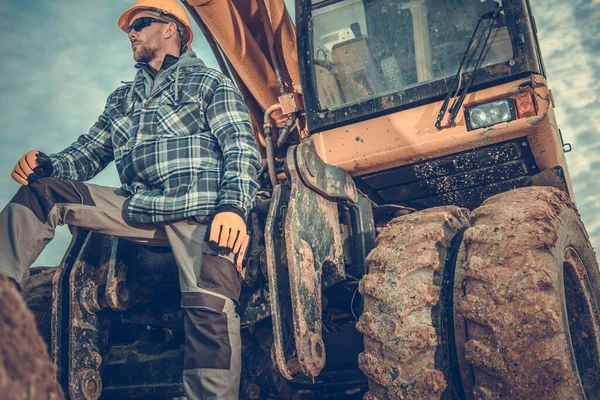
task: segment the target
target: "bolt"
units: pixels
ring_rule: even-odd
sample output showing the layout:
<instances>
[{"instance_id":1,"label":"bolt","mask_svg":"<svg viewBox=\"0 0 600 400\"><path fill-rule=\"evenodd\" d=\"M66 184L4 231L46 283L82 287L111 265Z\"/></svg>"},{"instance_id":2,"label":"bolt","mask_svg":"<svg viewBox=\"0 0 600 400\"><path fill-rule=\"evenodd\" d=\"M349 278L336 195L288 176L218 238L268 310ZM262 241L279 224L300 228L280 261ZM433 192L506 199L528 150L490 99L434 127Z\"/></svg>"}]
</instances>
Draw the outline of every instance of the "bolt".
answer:
<instances>
[{"instance_id":1,"label":"bolt","mask_svg":"<svg viewBox=\"0 0 600 400\"><path fill-rule=\"evenodd\" d=\"M117 296L119 301L125 303L129 302L129 292L127 287L123 281L120 281L117 285Z\"/></svg>"}]
</instances>

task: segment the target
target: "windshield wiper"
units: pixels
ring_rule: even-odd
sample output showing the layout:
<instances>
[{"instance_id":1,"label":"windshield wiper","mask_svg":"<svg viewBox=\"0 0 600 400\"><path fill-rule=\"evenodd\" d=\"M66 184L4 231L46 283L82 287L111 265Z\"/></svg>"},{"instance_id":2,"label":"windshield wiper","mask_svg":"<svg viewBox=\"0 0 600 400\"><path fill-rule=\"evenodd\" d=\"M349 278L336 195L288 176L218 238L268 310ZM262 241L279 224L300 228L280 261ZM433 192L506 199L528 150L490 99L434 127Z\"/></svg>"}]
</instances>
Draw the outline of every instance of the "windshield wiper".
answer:
<instances>
[{"instance_id":1,"label":"windshield wiper","mask_svg":"<svg viewBox=\"0 0 600 400\"><path fill-rule=\"evenodd\" d=\"M452 126L469 87L478 68L491 34L496 19L502 8L496 7L494 11L486 13L480 15L467 47L462 58L457 72L453 80L453 86L448 92L443 104L438 114L435 126L438 130L442 129L441 123L446 113L450 99L456 96L461 89L463 68L469 54L475 42L475 38L481 23L484 19L492 19L488 33L483 43L482 48L475 66L467 83L459 98L455 100L453 104L450 108L450 118L449 122Z\"/></svg>"}]
</instances>

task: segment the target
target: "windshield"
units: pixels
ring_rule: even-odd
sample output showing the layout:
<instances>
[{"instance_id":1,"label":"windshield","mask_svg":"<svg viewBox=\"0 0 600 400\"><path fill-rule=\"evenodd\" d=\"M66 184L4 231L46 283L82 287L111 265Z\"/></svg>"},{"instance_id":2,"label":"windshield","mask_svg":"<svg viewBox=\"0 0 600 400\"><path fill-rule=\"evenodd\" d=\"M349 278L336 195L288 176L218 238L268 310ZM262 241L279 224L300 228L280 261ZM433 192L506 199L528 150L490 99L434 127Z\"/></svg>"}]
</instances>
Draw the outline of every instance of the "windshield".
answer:
<instances>
[{"instance_id":1,"label":"windshield","mask_svg":"<svg viewBox=\"0 0 600 400\"><path fill-rule=\"evenodd\" d=\"M314 1L312 15L313 65L320 110L330 110L388 93L398 92L424 83L450 77L455 75L477 22L479 15L494 10L494 2L489 0L344 0L333 3ZM512 43L502 12L491 34L481 67L508 61L513 57ZM483 21L469 55L466 70L472 69L489 25L489 19Z\"/></svg>"}]
</instances>

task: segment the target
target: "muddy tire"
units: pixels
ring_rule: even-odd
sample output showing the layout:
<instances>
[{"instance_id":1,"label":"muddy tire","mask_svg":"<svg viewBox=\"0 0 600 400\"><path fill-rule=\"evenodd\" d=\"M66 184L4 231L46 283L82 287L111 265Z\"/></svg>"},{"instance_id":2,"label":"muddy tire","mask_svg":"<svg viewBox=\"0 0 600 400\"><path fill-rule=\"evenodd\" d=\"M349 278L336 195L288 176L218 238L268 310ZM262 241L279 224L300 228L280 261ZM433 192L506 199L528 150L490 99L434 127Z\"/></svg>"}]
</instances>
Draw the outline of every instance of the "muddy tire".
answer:
<instances>
[{"instance_id":1,"label":"muddy tire","mask_svg":"<svg viewBox=\"0 0 600 400\"><path fill-rule=\"evenodd\" d=\"M453 349L452 323L452 281L456 251L460 243L461 232L469 226L468 210L451 206L434 208L396 218L390 222L377 238L376 247L367 257L368 274L360 281L359 290L364 297L364 311L356 328L364 334L365 351L359 355L359 366L369 380L369 390L364 399L436 399L457 397L454 377L450 359L449 349Z\"/></svg>"},{"instance_id":2,"label":"muddy tire","mask_svg":"<svg viewBox=\"0 0 600 400\"><path fill-rule=\"evenodd\" d=\"M49 348L51 337L52 296L52 280L58 268L54 267L34 267L30 269L30 275L23 288L23 297L28 307L34 315L40 334Z\"/></svg>"},{"instance_id":3,"label":"muddy tire","mask_svg":"<svg viewBox=\"0 0 600 400\"><path fill-rule=\"evenodd\" d=\"M595 255L575 207L566 194L553 188L530 187L507 192L490 198L472 213L472 227L465 232L457 260L455 283L455 333L462 379L468 399L583 399L600 399L599 326L600 275Z\"/></svg>"}]
</instances>

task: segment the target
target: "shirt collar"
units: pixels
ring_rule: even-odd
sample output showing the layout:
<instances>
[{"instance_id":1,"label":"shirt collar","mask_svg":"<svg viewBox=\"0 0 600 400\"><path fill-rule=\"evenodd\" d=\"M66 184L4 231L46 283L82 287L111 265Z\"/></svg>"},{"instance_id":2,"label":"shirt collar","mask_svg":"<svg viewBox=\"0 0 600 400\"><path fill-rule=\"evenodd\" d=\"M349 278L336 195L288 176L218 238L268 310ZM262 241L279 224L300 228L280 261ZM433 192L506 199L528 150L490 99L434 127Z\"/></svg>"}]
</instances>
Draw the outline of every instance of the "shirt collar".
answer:
<instances>
[{"instance_id":1,"label":"shirt collar","mask_svg":"<svg viewBox=\"0 0 600 400\"><path fill-rule=\"evenodd\" d=\"M179 57L174 56L170 54L167 54L165 57L161 66L161 70L165 70L167 69L176 63L179 59Z\"/></svg>"},{"instance_id":2,"label":"shirt collar","mask_svg":"<svg viewBox=\"0 0 600 400\"><path fill-rule=\"evenodd\" d=\"M176 64L179 59L179 57L174 56L170 54L167 54L163 60L163 62L161 66L160 71L155 71L150 67L148 63L138 63L134 66L137 68L142 68L152 76L154 77L159 72L167 69Z\"/></svg>"}]
</instances>

